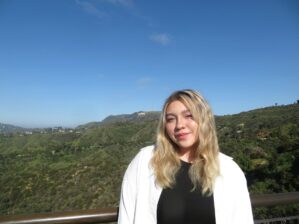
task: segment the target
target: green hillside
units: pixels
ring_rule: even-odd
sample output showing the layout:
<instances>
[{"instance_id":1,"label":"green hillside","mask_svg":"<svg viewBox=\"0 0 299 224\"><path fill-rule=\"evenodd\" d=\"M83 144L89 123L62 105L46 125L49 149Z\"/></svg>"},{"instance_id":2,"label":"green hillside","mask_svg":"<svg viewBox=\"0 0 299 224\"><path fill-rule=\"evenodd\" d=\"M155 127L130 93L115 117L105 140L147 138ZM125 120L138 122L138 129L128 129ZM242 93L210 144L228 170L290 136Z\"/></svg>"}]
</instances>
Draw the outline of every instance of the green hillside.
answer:
<instances>
[{"instance_id":1,"label":"green hillside","mask_svg":"<svg viewBox=\"0 0 299 224\"><path fill-rule=\"evenodd\" d=\"M121 122L113 122L103 125L90 126L77 132L59 133L34 133L30 135L0 135L0 215L34 213L86 209L105 207L118 206L120 187L123 174L128 164L140 148L154 143L157 120L146 120L137 122L132 120ZM261 193L299 191L299 179L298 175L299 165L299 104L293 105L270 107L232 115L216 117L216 121L221 149L224 153L234 157L246 174L251 193ZM289 208L267 210L263 209L255 210L256 216L284 214L298 213L299 207L293 206Z\"/></svg>"}]
</instances>

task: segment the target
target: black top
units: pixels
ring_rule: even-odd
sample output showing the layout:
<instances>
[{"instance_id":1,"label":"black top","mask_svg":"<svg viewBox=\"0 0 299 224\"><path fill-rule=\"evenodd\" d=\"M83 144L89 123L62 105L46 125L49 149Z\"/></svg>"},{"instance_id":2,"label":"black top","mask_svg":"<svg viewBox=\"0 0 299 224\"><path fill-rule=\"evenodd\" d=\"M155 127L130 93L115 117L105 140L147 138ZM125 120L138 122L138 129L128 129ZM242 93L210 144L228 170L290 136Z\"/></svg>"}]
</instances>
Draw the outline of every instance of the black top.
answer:
<instances>
[{"instance_id":1,"label":"black top","mask_svg":"<svg viewBox=\"0 0 299 224\"><path fill-rule=\"evenodd\" d=\"M181 167L176 176L176 182L175 186L171 189L167 188L163 190L159 199L157 207L157 224L215 224L215 216L213 195L209 196L203 196L200 189L197 188L192 192L193 185L188 174L188 171L191 165L192 164L182 161L181 162Z\"/></svg>"}]
</instances>

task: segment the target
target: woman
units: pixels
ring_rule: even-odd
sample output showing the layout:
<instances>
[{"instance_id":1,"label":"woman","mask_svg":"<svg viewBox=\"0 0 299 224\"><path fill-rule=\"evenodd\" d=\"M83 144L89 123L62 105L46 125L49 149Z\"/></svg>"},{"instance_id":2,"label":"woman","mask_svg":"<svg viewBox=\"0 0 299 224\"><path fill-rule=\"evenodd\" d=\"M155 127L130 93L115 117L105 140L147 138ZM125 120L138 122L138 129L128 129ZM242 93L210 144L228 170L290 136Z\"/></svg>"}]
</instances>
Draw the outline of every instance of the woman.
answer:
<instances>
[{"instance_id":1,"label":"woman","mask_svg":"<svg viewBox=\"0 0 299 224\"><path fill-rule=\"evenodd\" d=\"M206 100L197 92L193 90L183 90L175 92L169 96L164 105L159 123L157 137L155 146L149 146L142 149L131 162L124 176L121 193L118 222L120 224L189 224L198 223L205 224L209 223L224 224L252 224L253 220L250 200L247 188L245 176L237 164L229 157L219 152L219 149L213 114Z\"/></svg>"}]
</instances>

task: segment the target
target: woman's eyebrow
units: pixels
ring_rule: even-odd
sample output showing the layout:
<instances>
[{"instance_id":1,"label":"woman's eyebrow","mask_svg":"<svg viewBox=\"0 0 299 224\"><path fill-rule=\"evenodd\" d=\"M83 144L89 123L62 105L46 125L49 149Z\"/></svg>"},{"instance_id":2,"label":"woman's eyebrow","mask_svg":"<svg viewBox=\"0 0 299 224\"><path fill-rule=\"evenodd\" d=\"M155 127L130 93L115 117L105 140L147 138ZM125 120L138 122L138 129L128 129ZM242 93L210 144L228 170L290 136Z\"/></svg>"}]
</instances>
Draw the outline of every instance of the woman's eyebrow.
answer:
<instances>
[{"instance_id":1,"label":"woman's eyebrow","mask_svg":"<svg viewBox=\"0 0 299 224\"><path fill-rule=\"evenodd\" d=\"M166 116L175 116L175 114L173 113L166 113Z\"/></svg>"},{"instance_id":2,"label":"woman's eyebrow","mask_svg":"<svg viewBox=\"0 0 299 224\"><path fill-rule=\"evenodd\" d=\"M184 113L188 113L192 112L188 109L182 111L179 113L186 114ZM171 113L166 113L166 116L174 116L177 114L173 113L169 112Z\"/></svg>"},{"instance_id":3,"label":"woman's eyebrow","mask_svg":"<svg viewBox=\"0 0 299 224\"><path fill-rule=\"evenodd\" d=\"M188 109L187 109L185 111L184 109L181 113L183 114L187 114L192 112Z\"/></svg>"},{"instance_id":4,"label":"woman's eyebrow","mask_svg":"<svg viewBox=\"0 0 299 224\"><path fill-rule=\"evenodd\" d=\"M188 109L187 109L183 111L181 112L183 113L188 113L192 112Z\"/></svg>"}]
</instances>

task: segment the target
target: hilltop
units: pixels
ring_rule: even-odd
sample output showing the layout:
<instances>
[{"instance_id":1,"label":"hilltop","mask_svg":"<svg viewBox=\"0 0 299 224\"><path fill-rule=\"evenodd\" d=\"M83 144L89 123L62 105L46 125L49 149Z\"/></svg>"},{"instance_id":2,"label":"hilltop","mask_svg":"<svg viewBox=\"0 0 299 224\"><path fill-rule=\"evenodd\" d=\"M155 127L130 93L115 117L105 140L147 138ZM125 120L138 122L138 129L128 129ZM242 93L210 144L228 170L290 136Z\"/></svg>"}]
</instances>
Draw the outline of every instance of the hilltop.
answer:
<instances>
[{"instance_id":1,"label":"hilltop","mask_svg":"<svg viewBox=\"0 0 299 224\"><path fill-rule=\"evenodd\" d=\"M98 127L102 125L104 125L116 123L135 122L139 122L150 121L158 120L160 116L161 112L157 111L141 111L130 114L111 115L99 122L91 122L86 124L80 125L77 127L75 128L80 129L85 129Z\"/></svg>"},{"instance_id":2,"label":"hilltop","mask_svg":"<svg viewBox=\"0 0 299 224\"><path fill-rule=\"evenodd\" d=\"M0 134L3 133L11 133L22 132L26 131L26 129L21 127L8 124L0 123Z\"/></svg>"}]
</instances>

